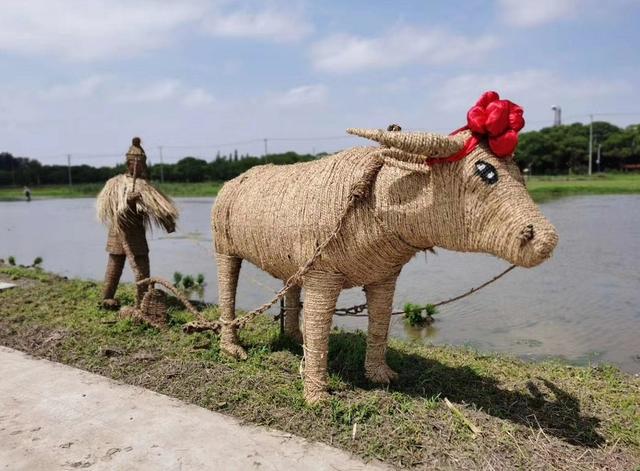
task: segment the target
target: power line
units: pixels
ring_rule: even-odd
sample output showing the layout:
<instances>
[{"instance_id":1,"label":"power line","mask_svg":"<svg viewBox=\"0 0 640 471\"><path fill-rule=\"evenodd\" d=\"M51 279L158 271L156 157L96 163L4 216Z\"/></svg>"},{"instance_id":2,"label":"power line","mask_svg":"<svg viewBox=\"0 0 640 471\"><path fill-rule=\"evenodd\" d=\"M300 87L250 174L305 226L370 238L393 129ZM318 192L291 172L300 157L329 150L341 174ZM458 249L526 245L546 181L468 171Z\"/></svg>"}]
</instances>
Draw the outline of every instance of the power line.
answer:
<instances>
[{"instance_id":1,"label":"power line","mask_svg":"<svg viewBox=\"0 0 640 471\"><path fill-rule=\"evenodd\" d=\"M236 141L210 144L189 144L155 145L159 150L161 168L164 163L164 157L171 157L179 158L185 156L176 154L170 155L163 153L163 149L171 149L175 150L184 149L218 149L233 146L241 146L253 144L264 144L265 154L268 154L268 141L281 142L302 142L354 140L360 138L350 135L343 134L339 135L333 135L302 137L290 137L282 136L262 138L255 138ZM124 156L125 152L114 152L96 153L74 152L72 154L75 160L121 158ZM640 112L599 112L595 113L589 113L569 115L564 116L565 119L583 118L589 118L592 116L640 116ZM68 154L60 154L41 156L33 156L32 158L41 160L64 159ZM526 119L526 124L540 124L547 123L551 124L549 119L540 119L538 120ZM429 131L447 133L452 130L441 128L430 128ZM420 131L425 129L417 128L404 128L408 131ZM194 157L203 158L210 157L201 155L191 155Z\"/></svg>"},{"instance_id":2,"label":"power line","mask_svg":"<svg viewBox=\"0 0 640 471\"><path fill-rule=\"evenodd\" d=\"M80 159L81 160L94 159L123 158L125 154L124 152L119 153L107 154L89 154L77 153L73 152L68 154L44 155L46 156L38 155L31 155L27 158L38 160L46 160L50 161L54 160L63 161L67 158L68 155L72 155L76 161Z\"/></svg>"},{"instance_id":3,"label":"power line","mask_svg":"<svg viewBox=\"0 0 640 471\"><path fill-rule=\"evenodd\" d=\"M257 138L253 139L226 143L217 144L201 145L164 145L163 147L167 149L195 149L197 148L202 149L206 149L210 148L215 149L221 147L225 147L237 145L243 145L257 143L262 142L264 138Z\"/></svg>"},{"instance_id":4,"label":"power line","mask_svg":"<svg viewBox=\"0 0 640 471\"><path fill-rule=\"evenodd\" d=\"M595 116L604 116L602 115L609 116L640 116L640 112L601 112L597 113L591 113Z\"/></svg>"},{"instance_id":5,"label":"power line","mask_svg":"<svg viewBox=\"0 0 640 471\"><path fill-rule=\"evenodd\" d=\"M357 136L345 135L341 135L339 136L334 136L312 137L280 137L268 138L268 140L277 141L314 141L318 140L322 141L333 140L352 139L357 138Z\"/></svg>"}]
</instances>

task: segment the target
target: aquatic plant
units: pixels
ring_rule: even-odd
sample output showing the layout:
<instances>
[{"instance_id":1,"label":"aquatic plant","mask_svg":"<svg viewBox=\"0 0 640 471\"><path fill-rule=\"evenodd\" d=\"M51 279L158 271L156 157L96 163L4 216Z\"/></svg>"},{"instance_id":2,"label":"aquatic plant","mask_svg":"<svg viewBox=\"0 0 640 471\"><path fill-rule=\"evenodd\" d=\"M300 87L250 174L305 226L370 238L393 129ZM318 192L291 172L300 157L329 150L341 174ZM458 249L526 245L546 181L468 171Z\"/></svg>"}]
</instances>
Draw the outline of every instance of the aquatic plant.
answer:
<instances>
[{"instance_id":1,"label":"aquatic plant","mask_svg":"<svg viewBox=\"0 0 640 471\"><path fill-rule=\"evenodd\" d=\"M182 278L181 284L183 288L187 290L194 287L195 283L194 279L192 275L187 275Z\"/></svg>"},{"instance_id":2,"label":"aquatic plant","mask_svg":"<svg viewBox=\"0 0 640 471\"><path fill-rule=\"evenodd\" d=\"M176 271L173 275L173 285L177 288L183 291L188 293L193 290L202 290L206 284L204 274L200 273L196 275L185 275L180 272Z\"/></svg>"},{"instance_id":3,"label":"aquatic plant","mask_svg":"<svg viewBox=\"0 0 640 471\"><path fill-rule=\"evenodd\" d=\"M422 326L433 322L433 316L438 312L436 307L432 304L420 305L409 303L404 304L404 318L407 323L412 326Z\"/></svg>"}]
</instances>

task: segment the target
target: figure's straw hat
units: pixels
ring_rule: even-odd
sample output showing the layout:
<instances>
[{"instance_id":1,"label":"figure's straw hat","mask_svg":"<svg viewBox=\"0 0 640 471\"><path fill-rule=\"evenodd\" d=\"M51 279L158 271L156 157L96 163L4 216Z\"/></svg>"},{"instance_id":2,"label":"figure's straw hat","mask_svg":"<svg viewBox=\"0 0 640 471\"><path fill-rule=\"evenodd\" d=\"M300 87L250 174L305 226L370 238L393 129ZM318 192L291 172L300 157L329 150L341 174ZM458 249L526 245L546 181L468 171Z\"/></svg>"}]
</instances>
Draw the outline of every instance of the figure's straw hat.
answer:
<instances>
[{"instance_id":1,"label":"figure's straw hat","mask_svg":"<svg viewBox=\"0 0 640 471\"><path fill-rule=\"evenodd\" d=\"M139 137L135 137L132 139L132 143L126 154L126 159L128 163L133 160L137 160L138 162L146 165L146 155L144 150L141 146L141 140Z\"/></svg>"}]
</instances>

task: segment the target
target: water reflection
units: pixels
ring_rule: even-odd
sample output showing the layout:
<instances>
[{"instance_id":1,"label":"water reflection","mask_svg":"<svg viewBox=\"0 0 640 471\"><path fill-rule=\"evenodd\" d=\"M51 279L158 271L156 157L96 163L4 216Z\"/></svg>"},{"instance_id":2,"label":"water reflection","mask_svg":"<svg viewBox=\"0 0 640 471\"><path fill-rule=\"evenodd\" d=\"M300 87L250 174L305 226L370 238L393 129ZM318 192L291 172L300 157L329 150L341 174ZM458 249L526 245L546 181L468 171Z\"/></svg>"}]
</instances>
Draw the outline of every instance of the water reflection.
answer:
<instances>
[{"instance_id":1,"label":"water reflection","mask_svg":"<svg viewBox=\"0 0 640 471\"><path fill-rule=\"evenodd\" d=\"M421 327L417 326L411 326L403 322L403 326L404 336L409 340L419 342L424 342L429 339L436 338L438 331L436 324L437 320L434 321L434 322Z\"/></svg>"}]
</instances>

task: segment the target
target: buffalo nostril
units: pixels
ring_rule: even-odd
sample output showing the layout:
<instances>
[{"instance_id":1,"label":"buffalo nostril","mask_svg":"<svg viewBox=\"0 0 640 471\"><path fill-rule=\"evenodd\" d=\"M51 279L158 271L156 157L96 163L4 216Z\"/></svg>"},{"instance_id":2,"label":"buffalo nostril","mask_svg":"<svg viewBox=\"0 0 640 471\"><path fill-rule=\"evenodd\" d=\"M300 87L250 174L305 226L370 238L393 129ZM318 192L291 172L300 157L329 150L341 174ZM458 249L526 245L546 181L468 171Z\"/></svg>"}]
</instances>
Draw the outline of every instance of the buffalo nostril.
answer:
<instances>
[{"instance_id":1,"label":"buffalo nostril","mask_svg":"<svg viewBox=\"0 0 640 471\"><path fill-rule=\"evenodd\" d=\"M525 244L533 239L535 234L534 233L533 225L529 224L522 230L519 236L519 240L520 239L522 244Z\"/></svg>"}]
</instances>

